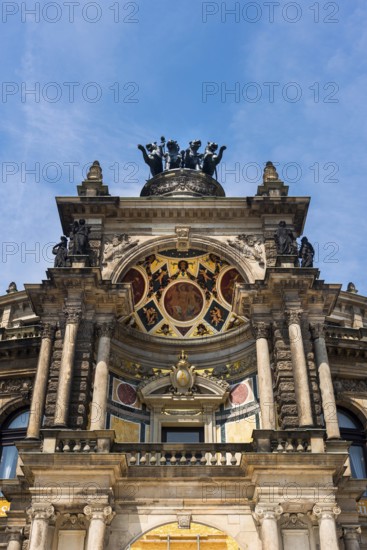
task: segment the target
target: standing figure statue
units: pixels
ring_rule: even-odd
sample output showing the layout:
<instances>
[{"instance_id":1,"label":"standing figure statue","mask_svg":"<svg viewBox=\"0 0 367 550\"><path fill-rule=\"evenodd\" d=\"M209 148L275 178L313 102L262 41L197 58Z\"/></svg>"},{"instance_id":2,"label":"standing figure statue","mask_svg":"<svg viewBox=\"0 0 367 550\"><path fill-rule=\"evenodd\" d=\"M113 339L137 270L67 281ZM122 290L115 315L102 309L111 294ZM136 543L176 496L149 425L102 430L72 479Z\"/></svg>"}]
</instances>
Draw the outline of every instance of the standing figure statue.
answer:
<instances>
[{"instance_id":1,"label":"standing figure statue","mask_svg":"<svg viewBox=\"0 0 367 550\"><path fill-rule=\"evenodd\" d=\"M164 153L165 139L162 135L159 147L156 142L151 143L146 145L146 150L143 145L138 144L138 149L142 152L145 163L150 167L150 171L153 177L163 171L163 163Z\"/></svg>"},{"instance_id":2,"label":"standing figure statue","mask_svg":"<svg viewBox=\"0 0 367 550\"><path fill-rule=\"evenodd\" d=\"M182 164L182 153L180 153L180 149L179 145L177 141L171 139L167 142L166 147L167 145L167 151L164 156L165 158L165 169L168 170L174 169L181 168Z\"/></svg>"},{"instance_id":3,"label":"standing figure statue","mask_svg":"<svg viewBox=\"0 0 367 550\"><path fill-rule=\"evenodd\" d=\"M90 251L89 248L89 239L90 227L85 224L85 219L81 219L78 221L74 221L71 232L72 239L72 246L70 247L73 255L88 255Z\"/></svg>"},{"instance_id":4,"label":"standing figure statue","mask_svg":"<svg viewBox=\"0 0 367 550\"><path fill-rule=\"evenodd\" d=\"M293 255L297 254L297 243L292 231L287 227L285 221L279 221L278 228L274 236L277 247L277 251L278 255Z\"/></svg>"},{"instance_id":5,"label":"standing figure statue","mask_svg":"<svg viewBox=\"0 0 367 550\"><path fill-rule=\"evenodd\" d=\"M301 240L301 244L299 252L299 257L301 260L301 267L313 267L313 261L315 252L313 247L311 243L308 241L307 237L303 237Z\"/></svg>"},{"instance_id":6,"label":"standing figure statue","mask_svg":"<svg viewBox=\"0 0 367 550\"><path fill-rule=\"evenodd\" d=\"M190 141L189 144L190 147L185 151L184 166L186 168L196 170L201 170L202 164L203 154L199 153L199 149L201 146L201 141L196 139L197 140Z\"/></svg>"},{"instance_id":7,"label":"standing figure statue","mask_svg":"<svg viewBox=\"0 0 367 550\"><path fill-rule=\"evenodd\" d=\"M217 166L222 160L223 153L226 149L226 146L222 146L219 151L219 154L215 154L218 148L218 144L212 142L208 142L205 152L203 156L203 163L202 168L203 172L207 174L213 178L214 173L217 179Z\"/></svg>"},{"instance_id":8,"label":"standing figure statue","mask_svg":"<svg viewBox=\"0 0 367 550\"><path fill-rule=\"evenodd\" d=\"M55 268L62 267L66 267L67 265L67 238L64 236L60 236L61 242L57 244L53 247L52 252L55 256L54 266Z\"/></svg>"}]
</instances>

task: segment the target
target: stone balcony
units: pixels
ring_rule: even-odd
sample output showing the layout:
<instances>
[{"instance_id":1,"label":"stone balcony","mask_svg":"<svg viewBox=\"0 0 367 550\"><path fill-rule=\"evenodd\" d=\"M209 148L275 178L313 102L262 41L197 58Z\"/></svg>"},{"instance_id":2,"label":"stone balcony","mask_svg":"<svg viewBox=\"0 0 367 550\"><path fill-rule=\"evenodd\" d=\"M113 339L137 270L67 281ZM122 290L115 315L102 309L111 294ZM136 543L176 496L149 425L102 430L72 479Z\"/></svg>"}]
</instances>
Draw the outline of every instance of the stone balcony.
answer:
<instances>
[{"instance_id":1,"label":"stone balcony","mask_svg":"<svg viewBox=\"0 0 367 550\"><path fill-rule=\"evenodd\" d=\"M242 475L249 466L263 461L267 463L322 464L328 462L332 455L339 455L340 466L344 464L347 457L348 444L342 441L332 442L325 441L325 431L319 429L311 430L254 430L252 443L199 443L195 444L183 443L120 443L115 441L115 433L111 430L90 431L46 429L42 431L43 441L23 441L17 445L24 463L28 463L31 453L38 464L51 459L54 465L72 463L75 459L79 464L91 465L98 461L107 466L110 460L121 465L121 470L126 477L195 477L203 475L210 475L222 477Z\"/></svg>"}]
</instances>

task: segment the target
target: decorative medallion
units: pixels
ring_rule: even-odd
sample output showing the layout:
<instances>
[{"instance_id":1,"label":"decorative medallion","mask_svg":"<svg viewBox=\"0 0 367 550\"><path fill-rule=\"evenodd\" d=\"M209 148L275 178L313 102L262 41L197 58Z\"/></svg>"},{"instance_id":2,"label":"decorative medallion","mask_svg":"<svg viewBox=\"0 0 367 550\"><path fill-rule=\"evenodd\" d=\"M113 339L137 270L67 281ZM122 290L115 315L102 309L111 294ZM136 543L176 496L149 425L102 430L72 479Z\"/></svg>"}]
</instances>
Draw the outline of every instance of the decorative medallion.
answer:
<instances>
[{"instance_id":1,"label":"decorative medallion","mask_svg":"<svg viewBox=\"0 0 367 550\"><path fill-rule=\"evenodd\" d=\"M220 291L223 298L228 304L232 304L234 288L236 283L243 283L244 280L240 273L234 268L231 268L225 272L222 277L220 283Z\"/></svg>"},{"instance_id":2,"label":"decorative medallion","mask_svg":"<svg viewBox=\"0 0 367 550\"><path fill-rule=\"evenodd\" d=\"M170 286L165 293L164 298L164 308L168 315L176 321L183 322L193 321L202 311L204 303L202 293L198 287L192 283L186 282L179 282Z\"/></svg>"},{"instance_id":3,"label":"decorative medallion","mask_svg":"<svg viewBox=\"0 0 367 550\"><path fill-rule=\"evenodd\" d=\"M124 277L122 281L128 283L132 283L132 287L134 300L134 305L138 305L142 299L146 291L146 283L144 277L140 271L135 268L131 268Z\"/></svg>"},{"instance_id":4,"label":"decorative medallion","mask_svg":"<svg viewBox=\"0 0 367 550\"><path fill-rule=\"evenodd\" d=\"M191 365L187 360L187 355L182 351L178 361L176 365L172 366L172 371L170 374L170 379L174 393L183 394L187 394L192 393L195 382L196 376L195 372L195 367Z\"/></svg>"},{"instance_id":5,"label":"decorative medallion","mask_svg":"<svg viewBox=\"0 0 367 550\"><path fill-rule=\"evenodd\" d=\"M249 395L249 391L248 387L246 383L240 383L233 387L230 393L230 401L232 405L239 405L244 404L247 400Z\"/></svg>"},{"instance_id":6,"label":"decorative medallion","mask_svg":"<svg viewBox=\"0 0 367 550\"><path fill-rule=\"evenodd\" d=\"M121 382L117 388L117 395L120 401L124 404L130 406L134 404L136 402L137 396L135 388L129 384Z\"/></svg>"}]
</instances>

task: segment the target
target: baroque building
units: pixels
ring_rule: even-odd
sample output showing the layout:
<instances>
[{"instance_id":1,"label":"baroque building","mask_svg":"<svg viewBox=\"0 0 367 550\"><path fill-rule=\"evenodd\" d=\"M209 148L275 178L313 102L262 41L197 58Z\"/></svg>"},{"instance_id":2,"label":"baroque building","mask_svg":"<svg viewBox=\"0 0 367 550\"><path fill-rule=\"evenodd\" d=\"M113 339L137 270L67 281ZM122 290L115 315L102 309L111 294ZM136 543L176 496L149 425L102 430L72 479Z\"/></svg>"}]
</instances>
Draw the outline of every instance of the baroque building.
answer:
<instances>
[{"instance_id":1,"label":"baroque building","mask_svg":"<svg viewBox=\"0 0 367 550\"><path fill-rule=\"evenodd\" d=\"M111 197L97 160L73 197L56 198L64 236L54 248L55 265L40 284L28 284L19 292L13 282L0 301L0 389L2 509L0 520L0 549L27 550L225 550L352 550L367 549L366 453L367 401L367 298L359 295L352 283L343 292L340 284L324 282L313 264L314 249L305 237L298 246L296 239L302 236L310 198L291 196L270 161L265 166L263 181L254 197L229 198L215 178L215 169L225 148L216 156L216 144L209 144L204 155L198 154L199 141L192 142L184 154L173 140L164 144L140 147L152 173L138 198Z\"/></svg>"}]
</instances>

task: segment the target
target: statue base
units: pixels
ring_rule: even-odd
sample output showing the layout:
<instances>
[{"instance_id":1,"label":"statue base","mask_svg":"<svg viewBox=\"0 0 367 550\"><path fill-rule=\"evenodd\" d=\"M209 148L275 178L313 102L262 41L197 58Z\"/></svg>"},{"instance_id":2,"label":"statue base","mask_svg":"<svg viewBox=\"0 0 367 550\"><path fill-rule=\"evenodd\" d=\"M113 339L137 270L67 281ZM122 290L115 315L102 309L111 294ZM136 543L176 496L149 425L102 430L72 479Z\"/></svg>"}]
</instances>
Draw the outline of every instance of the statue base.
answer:
<instances>
[{"instance_id":1,"label":"statue base","mask_svg":"<svg viewBox=\"0 0 367 550\"><path fill-rule=\"evenodd\" d=\"M89 255L70 255L72 256L68 256L68 258L71 262L71 267L74 268L79 268L90 267L90 262Z\"/></svg>"},{"instance_id":2,"label":"statue base","mask_svg":"<svg viewBox=\"0 0 367 550\"><path fill-rule=\"evenodd\" d=\"M298 255L278 255L276 261L276 267L289 268L299 267Z\"/></svg>"}]
</instances>

